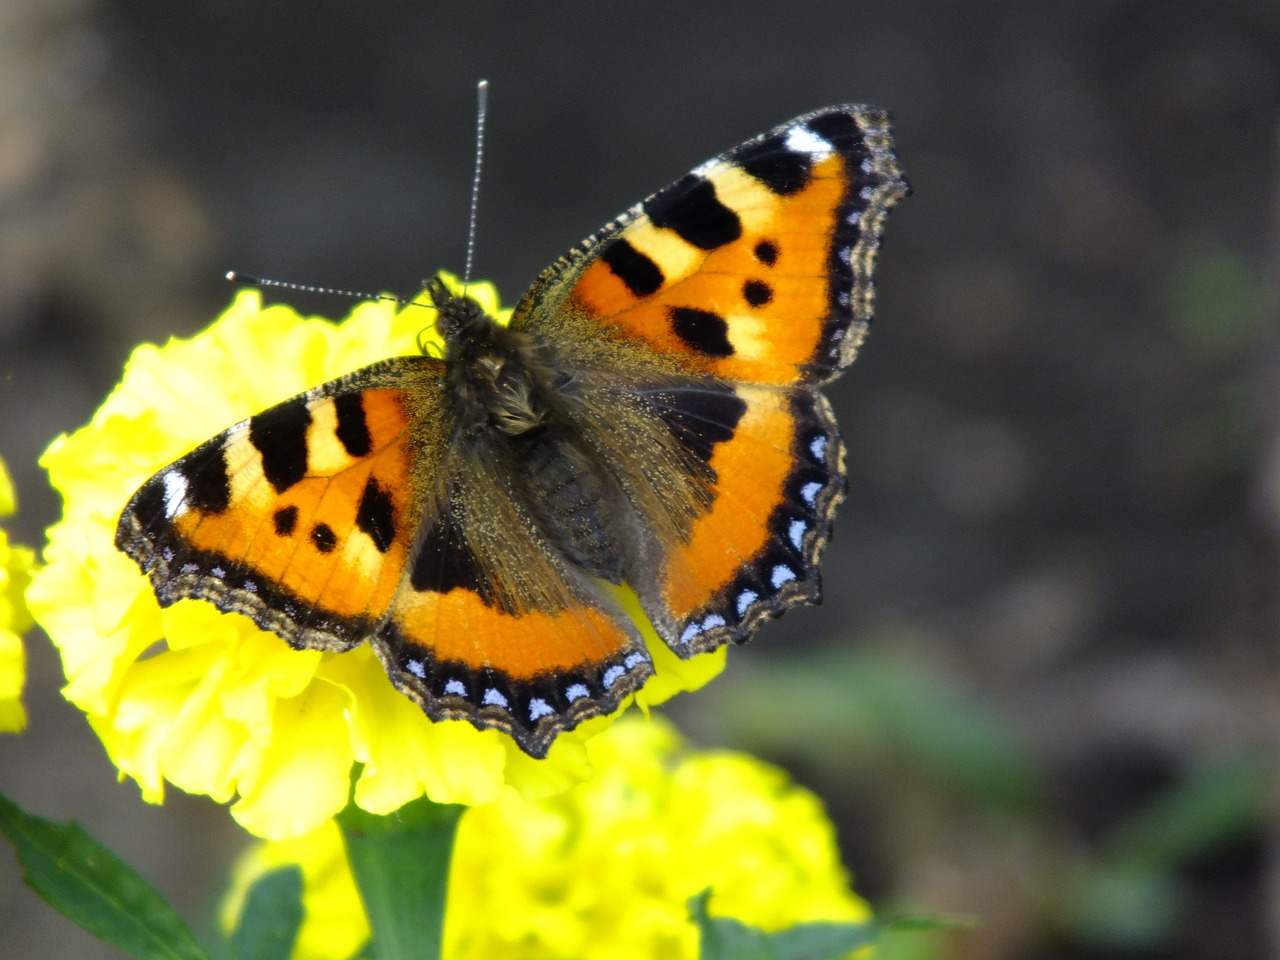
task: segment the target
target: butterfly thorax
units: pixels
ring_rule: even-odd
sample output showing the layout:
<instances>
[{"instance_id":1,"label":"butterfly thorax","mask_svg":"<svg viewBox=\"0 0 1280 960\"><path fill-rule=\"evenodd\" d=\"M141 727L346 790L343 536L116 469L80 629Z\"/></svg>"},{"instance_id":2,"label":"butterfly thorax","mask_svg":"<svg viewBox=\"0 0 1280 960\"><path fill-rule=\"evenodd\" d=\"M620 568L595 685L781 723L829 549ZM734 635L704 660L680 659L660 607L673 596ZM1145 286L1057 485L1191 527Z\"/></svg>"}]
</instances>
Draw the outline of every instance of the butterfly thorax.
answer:
<instances>
[{"instance_id":1,"label":"butterfly thorax","mask_svg":"<svg viewBox=\"0 0 1280 960\"><path fill-rule=\"evenodd\" d=\"M555 405L552 369L536 343L527 333L511 330L500 324L471 299L449 295L437 304L440 312L437 325L445 341L446 375L460 430L469 437L493 432L508 437L518 437L546 423L548 405Z\"/></svg>"},{"instance_id":2,"label":"butterfly thorax","mask_svg":"<svg viewBox=\"0 0 1280 960\"><path fill-rule=\"evenodd\" d=\"M486 450L488 468L509 470L520 498L549 543L566 559L593 576L617 583L623 578L623 552L616 530L625 507L618 485L572 427L573 381L549 353L549 347L525 332L508 328L486 314L473 300L449 296L439 303L439 326L446 343L444 360L459 432L474 449Z\"/></svg>"}]
</instances>

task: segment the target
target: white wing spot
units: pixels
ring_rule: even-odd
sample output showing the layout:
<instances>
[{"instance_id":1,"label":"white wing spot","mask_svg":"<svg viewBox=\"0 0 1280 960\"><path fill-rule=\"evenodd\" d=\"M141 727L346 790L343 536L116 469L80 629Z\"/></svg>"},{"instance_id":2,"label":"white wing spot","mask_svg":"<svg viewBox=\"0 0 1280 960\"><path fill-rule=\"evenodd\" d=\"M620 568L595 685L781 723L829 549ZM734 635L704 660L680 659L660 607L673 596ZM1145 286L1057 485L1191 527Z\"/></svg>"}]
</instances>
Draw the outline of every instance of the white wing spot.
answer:
<instances>
[{"instance_id":1,"label":"white wing spot","mask_svg":"<svg viewBox=\"0 0 1280 960\"><path fill-rule=\"evenodd\" d=\"M170 469L163 474L165 516L171 520L185 511L185 500L188 490L188 480L178 469Z\"/></svg>"},{"instance_id":2,"label":"white wing spot","mask_svg":"<svg viewBox=\"0 0 1280 960\"><path fill-rule=\"evenodd\" d=\"M417 677L421 679L425 678L426 674L425 664L422 660L408 659L405 662L405 669Z\"/></svg>"},{"instance_id":3,"label":"white wing spot","mask_svg":"<svg viewBox=\"0 0 1280 960\"><path fill-rule=\"evenodd\" d=\"M254 581L247 580L242 584L242 588L246 593L255 594L258 592L258 586Z\"/></svg>"},{"instance_id":4,"label":"white wing spot","mask_svg":"<svg viewBox=\"0 0 1280 960\"><path fill-rule=\"evenodd\" d=\"M801 489L800 493L805 502L811 505L815 503L817 494L822 488L822 484L817 482L811 482L804 485Z\"/></svg>"},{"instance_id":5,"label":"white wing spot","mask_svg":"<svg viewBox=\"0 0 1280 960\"><path fill-rule=\"evenodd\" d=\"M627 670L631 670L640 664L649 662L649 657L644 653L636 651L632 653L625 658L624 665Z\"/></svg>"},{"instance_id":6,"label":"white wing spot","mask_svg":"<svg viewBox=\"0 0 1280 960\"><path fill-rule=\"evenodd\" d=\"M602 678L602 684L605 689L609 689L621 678L625 675L626 670L623 666L615 664L605 671Z\"/></svg>"},{"instance_id":7,"label":"white wing spot","mask_svg":"<svg viewBox=\"0 0 1280 960\"><path fill-rule=\"evenodd\" d=\"M821 462L825 462L825 454L828 442L826 436L819 434L812 439L809 446L809 451L814 459Z\"/></svg>"},{"instance_id":8,"label":"white wing spot","mask_svg":"<svg viewBox=\"0 0 1280 960\"><path fill-rule=\"evenodd\" d=\"M571 703L575 702L579 699L589 696L589 690L584 684L578 683L573 683L565 691L566 699Z\"/></svg>"},{"instance_id":9,"label":"white wing spot","mask_svg":"<svg viewBox=\"0 0 1280 960\"><path fill-rule=\"evenodd\" d=\"M859 192L859 196L865 200L870 200L874 194L873 188L869 186L864 186Z\"/></svg>"},{"instance_id":10,"label":"white wing spot","mask_svg":"<svg viewBox=\"0 0 1280 960\"><path fill-rule=\"evenodd\" d=\"M710 614L702 622L701 627L703 632L711 629L720 627L726 624L724 617L718 614Z\"/></svg>"},{"instance_id":11,"label":"white wing spot","mask_svg":"<svg viewBox=\"0 0 1280 960\"><path fill-rule=\"evenodd\" d=\"M856 226L860 223L861 213L859 210L852 210L846 217L846 221L848 224Z\"/></svg>"},{"instance_id":12,"label":"white wing spot","mask_svg":"<svg viewBox=\"0 0 1280 960\"><path fill-rule=\"evenodd\" d=\"M737 610L739 617L744 616L751 604L755 602L758 598L758 594L754 591L749 589L743 591L738 597L736 603Z\"/></svg>"},{"instance_id":13,"label":"white wing spot","mask_svg":"<svg viewBox=\"0 0 1280 960\"><path fill-rule=\"evenodd\" d=\"M807 527L806 523L801 520L792 520L789 526L788 535L790 541L797 551L803 550L803 540Z\"/></svg>"},{"instance_id":14,"label":"white wing spot","mask_svg":"<svg viewBox=\"0 0 1280 960\"><path fill-rule=\"evenodd\" d=\"M509 703L506 697L499 691L495 688L489 688L485 690L482 700L483 705L488 706L497 706L505 709L509 709Z\"/></svg>"},{"instance_id":15,"label":"white wing spot","mask_svg":"<svg viewBox=\"0 0 1280 960\"><path fill-rule=\"evenodd\" d=\"M199 566L194 563L186 563L180 568L182 574L187 575L193 574L199 572Z\"/></svg>"},{"instance_id":16,"label":"white wing spot","mask_svg":"<svg viewBox=\"0 0 1280 960\"><path fill-rule=\"evenodd\" d=\"M444 688L444 692L449 695L463 697L467 697L467 687L459 680L454 678L447 681Z\"/></svg>"},{"instance_id":17,"label":"white wing spot","mask_svg":"<svg viewBox=\"0 0 1280 960\"><path fill-rule=\"evenodd\" d=\"M783 584L796 579L796 573L789 567L781 564L774 567L771 573L771 584L775 590L780 589Z\"/></svg>"},{"instance_id":18,"label":"white wing spot","mask_svg":"<svg viewBox=\"0 0 1280 960\"><path fill-rule=\"evenodd\" d=\"M542 717L550 715L554 713L553 709L543 698L535 698L530 701L529 710L529 717L530 721L535 722Z\"/></svg>"},{"instance_id":19,"label":"white wing spot","mask_svg":"<svg viewBox=\"0 0 1280 960\"><path fill-rule=\"evenodd\" d=\"M809 154L821 159L829 155L834 151L831 143L804 126L796 126L787 132L785 142L788 149L800 153Z\"/></svg>"},{"instance_id":20,"label":"white wing spot","mask_svg":"<svg viewBox=\"0 0 1280 960\"><path fill-rule=\"evenodd\" d=\"M226 570L220 566L215 566L210 569L210 574L217 579L224 579L226 575Z\"/></svg>"}]
</instances>

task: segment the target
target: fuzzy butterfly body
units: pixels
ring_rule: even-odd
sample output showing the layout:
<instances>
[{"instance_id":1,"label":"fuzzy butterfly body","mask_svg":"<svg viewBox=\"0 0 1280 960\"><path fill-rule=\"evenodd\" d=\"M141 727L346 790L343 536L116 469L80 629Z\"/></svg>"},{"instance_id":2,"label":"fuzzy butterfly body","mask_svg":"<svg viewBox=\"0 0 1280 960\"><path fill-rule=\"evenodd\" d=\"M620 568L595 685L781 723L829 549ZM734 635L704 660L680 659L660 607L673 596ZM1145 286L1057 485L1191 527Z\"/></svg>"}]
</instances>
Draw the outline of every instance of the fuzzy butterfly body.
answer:
<instances>
[{"instance_id":1,"label":"fuzzy butterfly body","mask_svg":"<svg viewBox=\"0 0 1280 960\"><path fill-rule=\"evenodd\" d=\"M661 640L683 658L748 638L760 624L794 605L820 601L819 559L844 492L843 449L830 407L818 388L851 363L871 317L873 260L886 211L907 192L882 111L841 105L798 117L717 157L617 218L542 273L504 326L438 280L430 284L444 355L393 357L314 388L231 427L157 473L136 492L120 519L115 543L147 572L162 605L193 596L247 615L297 648L344 651L368 640L396 686L434 719L461 719L508 732L529 755L543 757L559 731L616 708L653 673L652 657L610 585L630 587Z\"/></svg>"}]
</instances>

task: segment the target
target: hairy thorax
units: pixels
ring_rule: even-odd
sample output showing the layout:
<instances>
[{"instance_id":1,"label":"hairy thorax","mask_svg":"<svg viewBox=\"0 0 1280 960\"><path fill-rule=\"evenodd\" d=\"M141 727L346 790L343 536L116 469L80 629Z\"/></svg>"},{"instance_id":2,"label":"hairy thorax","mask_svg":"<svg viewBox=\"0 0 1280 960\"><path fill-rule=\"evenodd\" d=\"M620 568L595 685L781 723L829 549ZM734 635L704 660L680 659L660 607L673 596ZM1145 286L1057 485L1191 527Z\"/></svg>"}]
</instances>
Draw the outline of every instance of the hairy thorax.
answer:
<instances>
[{"instance_id":1,"label":"hairy thorax","mask_svg":"<svg viewBox=\"0 0 1280 960\"><path fill-rule=\"evenodd\" d=\"M541 345L523 332L505 328L483 314L467 314L449 331L445 357L459 431L495 457L494 469L509 468L515 477L518 495L548 541L563 557L589 574L618 584L623 579L624 551L619 535L626 504L618 485L580 435L570 428L575 397L573 379L560 371Z\"/></svg>"}]
</instances>

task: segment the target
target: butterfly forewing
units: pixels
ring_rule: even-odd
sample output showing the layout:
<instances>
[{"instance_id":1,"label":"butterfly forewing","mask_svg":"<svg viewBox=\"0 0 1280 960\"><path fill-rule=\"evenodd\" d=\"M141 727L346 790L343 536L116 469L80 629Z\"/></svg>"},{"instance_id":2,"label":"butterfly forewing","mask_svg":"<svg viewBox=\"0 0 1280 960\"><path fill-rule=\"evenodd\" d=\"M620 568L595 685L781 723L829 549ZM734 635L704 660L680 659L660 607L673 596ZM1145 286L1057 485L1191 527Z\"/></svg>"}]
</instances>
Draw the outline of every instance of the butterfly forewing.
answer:
<instances>
[{"instance_id":1,"label":"butterfly forewing","mask_svg":"<svg viewBox=\"0 0 1280 960\"><path fill-rule=\"evenodd\" d=\"M890 143L887 116L871 108L848 106L817 111L782 125L710 161L625 213L545 272L519 306L512 324L556 329L563 313L583 312L592 319L595 331L636 340L690 370L720 378L777 384L825 381L852 361L871 315L872 265L885 213L907 190Z\"/></svg>"}]
</instances>

